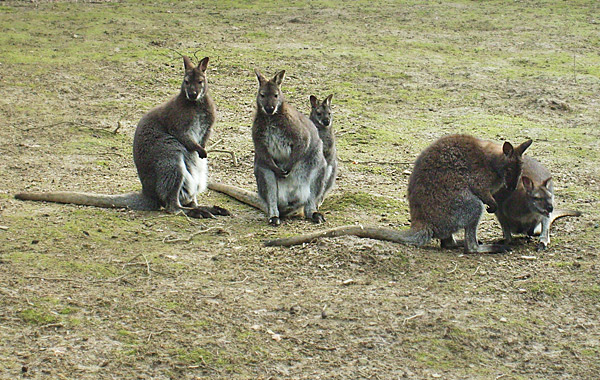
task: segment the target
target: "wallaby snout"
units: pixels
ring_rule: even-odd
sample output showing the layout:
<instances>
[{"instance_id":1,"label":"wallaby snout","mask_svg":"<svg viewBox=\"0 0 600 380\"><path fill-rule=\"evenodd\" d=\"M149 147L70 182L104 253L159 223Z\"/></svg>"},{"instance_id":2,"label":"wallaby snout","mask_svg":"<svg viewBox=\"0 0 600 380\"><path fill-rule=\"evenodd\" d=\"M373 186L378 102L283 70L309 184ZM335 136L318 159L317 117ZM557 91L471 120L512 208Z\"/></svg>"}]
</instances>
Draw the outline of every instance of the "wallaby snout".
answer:
<instances>
[{"instance_id":1,"label":"wallaby snout","mask_svg":"<svg viewBox=\"0 0 600 380\"><path fill-rule=\"evenodd\" d=\"M266 105L262 105L262 107L265 113L269 115L273 115L275 113L276 107L272 105L268 104L264 104Z\"/></svg>"}]
</instances>

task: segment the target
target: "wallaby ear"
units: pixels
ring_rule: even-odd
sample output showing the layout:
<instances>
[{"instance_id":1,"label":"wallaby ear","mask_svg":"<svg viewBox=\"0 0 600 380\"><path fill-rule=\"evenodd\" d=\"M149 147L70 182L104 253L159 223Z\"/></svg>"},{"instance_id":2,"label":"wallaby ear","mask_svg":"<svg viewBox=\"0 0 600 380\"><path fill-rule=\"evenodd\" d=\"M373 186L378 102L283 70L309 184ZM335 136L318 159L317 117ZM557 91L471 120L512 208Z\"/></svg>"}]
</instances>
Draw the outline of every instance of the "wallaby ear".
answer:
<instances>
[{"instance_id":1,"label":"wallaby ear","mask_svg":"<svg viewBox=\"0 0 600 380\"><path fill-rule=\"evenodd\" d=\"M254 71L258 80L259 84L261 85L268 80L261 74L259 70L255 68Z\"/></svg>"},{"instance_id":2,"label":"wallaby ear","mask_svg":"<svg viewBox=\"0 0 600 380\"><path fill-rule=\"evenodd\" d=\"M318 100L314 95L310 95L310 103L312 108L314 109L318 107Z\"/></svg>"},{"instance_id":3,"label":"wallaby ear","mask_svg":"<svg viewBox=\"0 0 600 380\"><path fill-rule=\"evenodd\" d=\"M328 107L332 106L331 105L331 101L333 96L333 94L331 94L327 97L326 97L323 103L324 104Z\"/></svg>"},{"instance_id":4,"label":"wallaby ear","mask_svg":"<svg viewBox=\"0 0 600 380\"><path fill-rule=\"evenodd\" d=\"M503 147L503 151L504 155L509 156L513 154L514 149L511 143L507 141L505 141Z\"/></svg>"},{"instance_id":5,"label":"wallaby ear","mask_svg":"<svg viewBox=\"0 0 600 380\"><path fill-rule=\"evenodd\" d=\"M548 186L552 180L552 177L550 177L546 179L542 184L544 187L548 188Z\"/></svg>"},{"instance_id":6,"label":"wallaby ear","mask_svg":"<svg viewBox=\"0 0 600 380\"><path fill-rule=\"evenodd\" d=\"M205 57L199 62L198 67L202 72L205 72L207 68L209 60L209 57Z\"/></svg>"},{"instance_id":7,"label":"wallaby ear","mask_svg":"<svg viewBox=\"0 0 600 380\"><path fill-rule=\"evenodd\" d=\"M184 68L185 71L193 70L194 66L192 62L189 57L185 56L183 56Z\"/></svg>"},{"instance_id":8,"label":"wallaby ear","mask_svg":"<svg viewBox=\"0 0 600 380\"><path fill-rule=\"evenodd\" d=\"M515 148L515 153L519 154L517 155L522 155L527 148L532 144L532 140L530 139L529 139Z\"/></svg>"},{"instance_id":9,"label":"wallaby ear","mask_svg":"<svg viewBox=\"0 0 600 380\"><path fill-rule=\"evenodd\" d=\"M276 74L273 78L272 81L279 87L283 81L285 77L285 70L282 70Z\"/></svg>"},{"instance_id":10,"label":"wallaby ear","mask_svg":"<svg viewBox=\"0 0 600 380\"><path fill-rule=\"evenodd\" d=\"M533 182L530 178L526 176L522 176L521 179L522 182L524 187L527 192L531 192L533 190L534 186Z\"/></svg>"}]
</instances>

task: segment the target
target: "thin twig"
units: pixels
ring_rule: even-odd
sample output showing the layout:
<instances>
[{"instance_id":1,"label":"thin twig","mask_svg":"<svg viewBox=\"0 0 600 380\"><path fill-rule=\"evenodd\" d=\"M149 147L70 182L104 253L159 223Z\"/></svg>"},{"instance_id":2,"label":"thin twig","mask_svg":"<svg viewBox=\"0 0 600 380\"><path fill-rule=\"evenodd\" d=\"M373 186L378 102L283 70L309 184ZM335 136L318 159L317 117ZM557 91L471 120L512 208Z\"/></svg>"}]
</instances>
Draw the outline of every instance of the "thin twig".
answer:
<instances>
[{"instance_id":1,"label":"thin twig","mask_svg":"<svg viewBox=\"0 0 600 380\"><path fill-rule=\"evenodd\" d=\"M457 264L455 261L454 265L455 264L454 268L451 270L446 273L449 274L455 272L457 268Z\"/></svg>"},{"instance_id":2,"label":"thin twig","mask_svg":"<svg viewBox=\"0 0 600 380\"><path fill-rule=\"evenodd\" d=\"M114 129L112 133L115 134L117 134L122 125L122 124L119 120L117 123L117 127Z\"/></svg>"},{"instance_id":3,"label":"thin twig","mask_svg":"<svg viewBox=\"0 0 600 380\"><path fill-rule=\"evenodd\" d=\"M218 149L210 149L212 150L207 150L208 153L225 153L231 155L233 163L234 166L238 166L238 161L235 152L233 151Z\"/></svg>"},{"instance_id":4,"label":"thin twig","mask_svg":"<svg viewBox=\"0 0 600 380\"><path fill-rule=\"evenodd\" d=\"M25 278L32 279L39 279L43 281L63 281L72 282L76 282L79 280L74 279L58 277L50 277L32 276L24 276Z\"/></svg>"},{"instance_id":5,"label":"thin twig","mask_svg":"<svg viewBox=\"0 0 600 380\"><path fill-rule=\"evenodd\" d=\"M410 165L414 163L412 162L400 161L360 161L349 159L351 160L346 160L338 159L338 161L346 163L361 164L365 165L368 164L389 165Z\"/></svg>"},{"instance_id":6,"label":"thin twig","mask_svg":"<svg viewBox=\"0 0 600 380\"><path fill-rule=\"evenodd\" d=\"M408 317L404 319L402 324L404 325L409 321L415 319L415 318L423 316L425 314L416 314L410 317Z\"/></svg>"},{"instance_id":7,"label":"thin twig","mask_svg":"<svg viewBox=\"0 0 600 380\"><path fill-rule=\"evenodd\" d=\"M209 146L206 149L207 152L214 148L224 140L221 138L219 139L214 142Z\"/></svg>"},{"instance_id":8,"label":"thin twig","mask_svg":"<svg viewBox=\"0 0 600 380\"><path fill-rule=\"evenodd\" d=\"M150 267L150 265L146 257L143 253L140 253L143 258L144 258L146 265L148 276L150 278L152 277Z\"/></svg>"}]
</instances>

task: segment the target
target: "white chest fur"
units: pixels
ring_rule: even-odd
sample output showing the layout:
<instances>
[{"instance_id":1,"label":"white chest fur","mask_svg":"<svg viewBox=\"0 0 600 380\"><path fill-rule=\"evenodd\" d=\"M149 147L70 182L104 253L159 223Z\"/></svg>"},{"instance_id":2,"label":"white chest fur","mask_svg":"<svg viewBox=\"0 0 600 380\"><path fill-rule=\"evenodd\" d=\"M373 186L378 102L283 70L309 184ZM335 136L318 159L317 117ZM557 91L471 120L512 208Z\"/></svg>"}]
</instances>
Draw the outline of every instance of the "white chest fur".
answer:
<instances>
[{"instance_id":1,"label":"white chest fur","mask_svg":"<svg viewBox=\"0 0 600 380\"><path fill-rule=\"evenodd\" d=\"M291 143L289 140L279 128L274 127L270 127L265 137L265 144L267 148L268 152L273 158L277 162L283 162L288 160L290 156L291 152Z\"/></svg>"}]
</instances>

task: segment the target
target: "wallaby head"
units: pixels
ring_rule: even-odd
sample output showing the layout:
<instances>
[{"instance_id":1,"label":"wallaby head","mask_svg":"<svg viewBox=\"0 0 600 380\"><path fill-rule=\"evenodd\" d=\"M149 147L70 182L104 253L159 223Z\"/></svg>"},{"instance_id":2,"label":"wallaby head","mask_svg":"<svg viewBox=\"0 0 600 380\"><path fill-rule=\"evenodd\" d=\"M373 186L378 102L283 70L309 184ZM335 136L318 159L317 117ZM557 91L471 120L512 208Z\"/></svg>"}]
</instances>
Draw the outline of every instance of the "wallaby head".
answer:
<instances>
[{"instance_id":1,"label":"wallaby head","mask_svg":"<svg viewBox=\"0 0 600 380\"><path fill-rule=\"evenodd\" d=\"M203 98L206 92L207 88L206 70L208 65L209 57L205 57L199 62L198 66L194 66L191 60L187 56L183 56L185 74L182 84L181 90L189 101L197 101Z\"/></svg>"},{"instance_id":2,"label":"wallaby head","mask_svg":"<svg viewBox=\"0 0 600 380\"><path fill-rule=\"evenodd\" d=\"M546 179L542 184L536 185L528 176L522 176L521 180L527 197L527 205L531 211L548 217L553 210L553 193L549 190L548 186L551 180L551 178Z\"/></svg>"},{"instance_id":3,"label":"wallaby head","mask_svg":"<svg viewBox=\"0 0 600 380\"><path fill-rule=\"evenodd\" d=\"M325 127L329 127L331 123L331 102L333 94L331 94L321 102L313 95L310 96L311 110L310 119L316 121L321 125L317 125L317 127L323 126Z\"/></svg>"},{"instance_id":4,"label":"wallaby head","mask_svg":"<svg viewBox=\"0 0 600 380\"><path fill-rule=\"evenodd\" d=\"M257 111L261 111L268 115L273 115L277 113L284 101L284 97L280 87L285 76L285 70L278 72L271 80L267 80L256 68L255 73L259 83L259 87L257 97Z\"/></svg>"},{"instance_id":5,"label":"wallaby head","mask_svg":"<svg viewBox=\"0 0 600 380\"><path fill-rule=\"evenodd\" d=\"M525 150L532 144L532 140L528 140L514 148L510 142L505 142L502 148L503 154L502 162L500 165L499 172L503 174L504 183L508 190L513 191L515 190L521 177L523 161L522 156Z\"/></svg>"}]
</instances>

